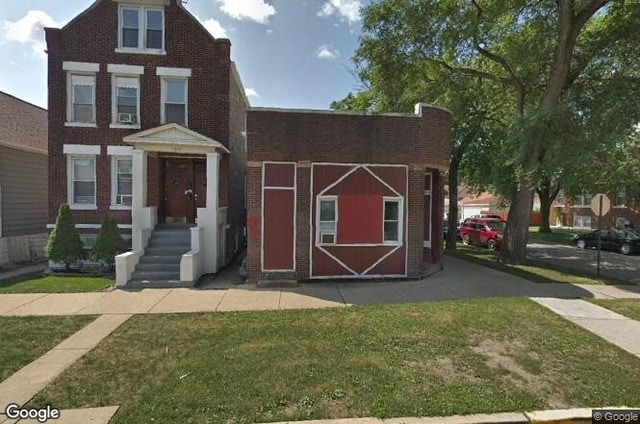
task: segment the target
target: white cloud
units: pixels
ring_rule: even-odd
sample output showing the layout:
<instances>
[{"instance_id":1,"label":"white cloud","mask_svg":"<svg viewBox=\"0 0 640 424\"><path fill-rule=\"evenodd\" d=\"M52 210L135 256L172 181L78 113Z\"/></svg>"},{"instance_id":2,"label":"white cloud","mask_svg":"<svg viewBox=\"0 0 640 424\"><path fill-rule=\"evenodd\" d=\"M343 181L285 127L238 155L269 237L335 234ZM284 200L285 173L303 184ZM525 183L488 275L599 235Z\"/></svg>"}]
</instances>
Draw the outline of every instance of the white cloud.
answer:
<instances>
[{"instance_id":1,"label":"white cloud","mask_svg":"<svg viewBox=\"0 0 640 424\"><path fill-rule=\"evenodd\" d=\"M23 44L30 44L34 52L41 57L46 57L45 50L46 46L43 27L62 27L66 22L57 22L45 12L40 10L29 10L24 17L14 22L6 20L4 20L2 37L6 40L16 42Z\"/></svg>"},{"instance_id":2,"label":"white cloud","mask_svg":"<svg viewBox=\"0 0 640 424\"><path fill-rule=\"evenodd\" d=\"M260 98L260 96L256 91L255 89L251 88L245 88L245 95L248 97L253 97Z\"/></svg>"},{"instance_id":3,"label":"white cloud","mask_svg":"<svg viewBox=\"0 0 640 424\"><path fill-rule=\"evenodd\" d=\"M266 29L266 34L271 35L274 33L273 29L269 28Z\"/></svg>"},{"instance_id":4,"label":"white cloud","mask_svg":"<svg viewBox=\"0 0 640 424\"><path fill-rule=\"evenodd\" d=\"M228 38L226 30L222 26L216 19L211 18L201 22L202 24L214 38Z\"/></svg>"},{"instance_id":5,"label":"white cloud","mask_svg":"<svg viewBox=\"0 0 640 424\"><path fill-rule=\"evenodd\" d=\"M266 25L270 16L274 15L276 11L274 7L263 0L218 0L218 2L222 3L221 10L232 18L240 20L247 19L255 21Z\"/></svg>"},{"instance_id":6,"label":"white cloud","mask_svg":"<svg viewBox=\"0 0 640 424\"><path fill-rule=\"evenodd\" d=\"M345 19L350 23L352 23L360 20L360 11L362 4L361 0L329 0L324 3L317 15L321 17L327 17L336 14Z\"/></svg>"},{"instance_id":7,"label":"white cloud","mask_svg":"<svg viewBox=\"0 0 640 424\"><path fill-rule=\"evenodd\" d=\"M316 57L323 60L336 60L340 55L339 51L330 47L329 45L322 45L316 50L315 55Z\"/></svg>"}]
</instances>

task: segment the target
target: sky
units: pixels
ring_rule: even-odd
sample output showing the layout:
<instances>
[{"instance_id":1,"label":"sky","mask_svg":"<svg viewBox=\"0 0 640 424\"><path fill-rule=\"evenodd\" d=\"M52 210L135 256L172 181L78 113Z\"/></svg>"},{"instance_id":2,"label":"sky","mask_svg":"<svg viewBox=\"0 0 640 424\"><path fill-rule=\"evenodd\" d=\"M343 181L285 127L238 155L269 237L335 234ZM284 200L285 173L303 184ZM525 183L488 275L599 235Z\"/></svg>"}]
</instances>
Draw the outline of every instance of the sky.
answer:
<instances>
[{"instance_id":1,"label":"sky","mask_svg":"<svg viewBox=\"0 0 640 424\"><path fill-rule=\"evenodd\" d=\"M185 8L200 20L215 38L229 38L232 44L231 55L236 64L251 106L311 109L327 109L332 101L341 99L351 91L357 91L361 86L354 72L354 66L351 57L359 41L361 25L360 10L370 0L182 0ZM95 0L31 0L9 1L3 0L0 9L0 90L39 106L47 108L47 68L43 27L60 27L91 5Z\"/></svg>"}]
</instances>

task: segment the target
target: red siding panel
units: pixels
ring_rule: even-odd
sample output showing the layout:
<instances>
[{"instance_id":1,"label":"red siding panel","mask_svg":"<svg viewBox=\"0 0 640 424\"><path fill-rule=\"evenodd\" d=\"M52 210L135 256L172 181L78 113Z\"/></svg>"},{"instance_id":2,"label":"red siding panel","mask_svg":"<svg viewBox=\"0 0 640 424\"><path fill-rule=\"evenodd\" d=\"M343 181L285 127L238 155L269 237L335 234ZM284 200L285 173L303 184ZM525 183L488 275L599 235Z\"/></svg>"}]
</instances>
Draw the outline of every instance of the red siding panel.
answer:
<instances>
[{"instance_id":1,"label":"red siding panel","mask_svg":"<svg viewBox=\"0 0 640 424\"><path fill-rule=\"evenodd\" d=\"M293 190L264 190L264 214L263 229L264 233L263 248L263 270L287 270L294 269L293 255L294 247L293 237L294 235L294 194Z\"/></svg>"},{"instance_id":2,"label":"red siding panel","mask_svg":"<svg viewBox=\"0 0 640 424\"><path fill-rule=\"evenodd\" d=\"M343 176L353 168L353 166L337 165L315 165L313 168L313 191L316 195Z\"/></svg>"},{"instance_id":3,"label":"red siding panel","mask_svg":"<svg viewBox=\"0 0 640 424\"><path fill-rule=\"evenodd\" d=\"M325 193L325 195L370 195L393 196L398 196L396 194L364 168L359 168Z\"/></svg>"},{"instance_id":4,"label":"red siding panel","mask_svg":"<svg viewBox=\"0 0 640 424\"><path fill-rule=\"evenodd\" d=\"M337 240L338 244L349 244L362 243L377 244L382 243L383 223L382 218L383 200L381 196L364 196L344 195L338 197L338 217Z\"/></svg>"},{"instance_id":5,"label":"red siding panel","mask_svg":"<svg viewBox=\"0 0 640 424\"><path fill-rule=\"evenodd\" d=\"M330 253L359 274L362 274L385 255L395 248L395 246L322 246ZM401 261L403 271L404 269L404 258ZM314 275L315 273L315 265L314 267ZM404 275L404 272L399 273Z\"/></svg>"},{"instance_id":6,"label":"red siding panel","mask_svg":"<svg viewBox=\"0 0 640 424\"><path fill-rule=\"evenodd\" d=\"M406 197L407 179L407 169L404 167L372 166L368 168L400 194Z\"/></svg>"},{"instance_id":7,"label":"red siding panel","mask_svg":"<svg viewBox=\"0 0 640 424\"><path fill-rule=\"evenodd\" d=\"M405 275L405 253L407 247L403 246L391 254L386 258L379 264L368 272L367 275Z\"/></svg>"},{"instance_id":8,"label":"red siding panel","mask_svg":"<svg viewBox=\"0 0 640 424\"><path fill-rule=\"evenodd\" d=\"M265 187L285 187L290 188L294 187L295 171L295 164L265 164Z\"/></svg>"},{"instance_id":9,"label":"red siding panel","mask_svg":"<svg viewBox=\"0 0 640 424\"><path fill-rule=\"evenodd\" d=\"M314 246L312 256L312 276L353 276L353 274L325 253L316 247Z\"/></svg>"}]
</instances>

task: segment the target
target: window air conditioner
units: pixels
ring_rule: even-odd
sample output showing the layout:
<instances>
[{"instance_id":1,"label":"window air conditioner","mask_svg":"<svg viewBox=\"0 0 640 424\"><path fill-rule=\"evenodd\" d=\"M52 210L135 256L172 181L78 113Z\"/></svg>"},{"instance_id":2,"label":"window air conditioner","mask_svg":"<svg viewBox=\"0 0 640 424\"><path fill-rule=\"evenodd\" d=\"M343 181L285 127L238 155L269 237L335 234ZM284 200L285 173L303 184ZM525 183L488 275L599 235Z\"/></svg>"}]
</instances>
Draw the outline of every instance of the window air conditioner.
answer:
<instances>
[{"instance_id":1,"label":"window air conditioner","mask_svg":"<svg viewBox=\"0 0 640 424\"><path fill-rule=\"evenodd\" d=\"M118 121L119 123L128 124L134 123L134 115L130 113L118 113Z\"/></svg>"}]
</instances>

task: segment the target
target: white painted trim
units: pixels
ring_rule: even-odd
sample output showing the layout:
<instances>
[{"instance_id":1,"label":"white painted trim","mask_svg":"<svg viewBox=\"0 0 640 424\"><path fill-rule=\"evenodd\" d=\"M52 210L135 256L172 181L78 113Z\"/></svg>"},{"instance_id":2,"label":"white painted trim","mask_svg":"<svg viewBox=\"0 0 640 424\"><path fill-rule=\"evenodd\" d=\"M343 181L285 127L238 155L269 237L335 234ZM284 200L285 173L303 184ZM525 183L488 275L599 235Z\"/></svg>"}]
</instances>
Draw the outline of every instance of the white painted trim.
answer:
<instances>
[{"instance_id":1,"label":"white painted trim","mask_svg":"<svg viewBox=\"0 0 640 424\"><path fill-rule=\"evenodd\" d=\"M141 125L141 89L140 76L132 74L119 74L113 73L111 77L111 115L111 121L110 128L136 129L140 129ZM119 123L117 118L118 114L117 109L117 79L120 78L126 78L135 79L137 83L136 89L137 93L136 100L136 111L137 123L129 125Z\"/></svg>"},{"instance_id":2,"label":"white painted trim","mask_svg":"<svg viewBox=\"0 0 640 424\"><path fill-rule=\"evenodd\" d=\"M369 166L363 166L364 169L371 174L371 175L385 186L399 197L403 196L387 183L369 169Z\"/></svg>"},{"instance_id":3,"label":"white painted trim","mask_svg":"<svg viewBox=\"0 0 640 424\"><path fill-rule=\"evenodd\" d=\"M132 153L124 155L112 155L110 160L111 174L111 194L110 209L115 210L128 210L132 209L132 205L116 204L117 193L117 160L130 160L132 169L131 173L133 178L133 160ZM125 147L123 146L107 146L110 147ZM133 181L132 184L133 187Z\"/></svg>"},{"instance_id":4,"label":"white painted trim","mask_svg":"<svg viewBox=\"0 0 640 424\"><path fill-rule=\"evenodd\" d=\"M316 206L315 232L316 234L316 246L335 246L337 242L339 216L338 212L339 206L338 196L334 195L318 195L315 200ZM334 243L321 243L320 224L320 203L323 201L334 201L335 209L335 230L332 232L326 232L329 234L334 234Z\"/></svg>"},{"instance_id":5,"label":"white painted trim","mask_svg":"<svg viewBox=\"0 0 640 424\"><path fill-rule=\"evenodd\" d=\"M80 229L99 229L101 228L101 224L75 224L75 228ZM129 224L118 224L118 228L123 229L131 229L133 225ZM51 229L55 228L55 224L47 224L46 227L47 229Z\"/></svg>"},{"instance_id":6,"label":"white painted trim","mask_svg":"<svg viewBox=\"0 0 640 424\"><path fill-rule=\"evenodd\" d=\"M165 109L164 105L166 101L166 85L167 81L184 81L185 87L185 118L184 127L188 127L189 117L189 81L188 77L176 77L172 76L170 77L162 76L161 79L161 105L160 103L161 123L164 125L170 125L166 122ZM181 126L183 125L177 124Z\"/></svg>"},{"instance_id":7,"label":"white painted trim","mask_svg":"<svg viewBox=\"0 0 640 424\"><path fill-rule=\"evenodd\" d=\"M400 249L403 245L401 244L396 247L380 258L372 265L364 271L363 270L362 275L366 275L369 271L373 269L382 262L388 257L395 252ZM406 271L405 269L405 273L406 275Z\"/></svg>"},{"instance_id":8,"label":"white painted trim","mask_svg":"<svg viewBox=\"0 0 640 424\"><path fill-rule=\"evenodd\" d=\"M117 205L111 205L110 208L110 210L131 210L132 208L131 206Z\"/></svg>"},{"instance_id":9,"label":"white painted trim","mask_svg":"<svg viewBox=\"0 0 640 424\"><path fill-rule=\"evenodd\" d=\"M126 129L137 130L141 129L141 126L138 124L134 125L118 124L111 124L110 123L109 128L114 129Z\"/></svg>"},{"instance_id":10,"label":"white painted trim","mask_svg":"<svg viewBox=\"0 0 640 424\"><path fill-rule=\"evenodd\" d=\"M406 225L405 226L404 242L405 246L405 268L404 272L405 276L408 275L408 259L409 253L408 232L409 224L408 226L409 212L409 167L405 165L405 198L406 204L404 220Z\"/></svg>"},{"instance_id":11,"label":"white painted trim","mask_svg":"<svg viewBox=\"0 0 640 424\"><path fill-rule=\"evenodd\" d=\"M322 165L338 166L357 166L380 167L390 167L407 168L407 165L403 164L397 164L363 163L347 163L325 162L313 162L311 166L315 165L324 166Z\"/></svg>"},{"instance_id":12,"label":"white painted trim","mask_svg":"<svg viewBox=\"0 0 640 424\"><path fill-rule=\"evenodd\" d=\"M359 165L355 165L352 169L347 172L341 177L328 186L317 195L318 196L323 196L325 192L329 191L331 189L337 185L360 168L360 166Z\"/></svg>"},{"instance_id":13,"label":"white painted trim","mask_svg":"<svg viewBox=\"0 0 640 424\"><path fill-rule=\"evenodd\" d=\"M92 73L99 72L99 63L78 62L68 61L63 61L63 70L68 71L83 72Z\"/></svg>"},{"instance_id":14,"label":"white painted trim","mask_svg":"<svg viewBox=\"0 0 640 424\"><path fill-rule=\"evenodd\" d=\"M262 188L261 192L262 197L261 202L261 244L260 248L261 256L261 272L296 272L296 252L297 248L296 244L297 232L297 164L294 162L283 162L265 161L262 165ZM293 234L292 255L293 253L292 269L264 269L264 230L265 222L264 207L265 191L267 190L293 190L294 195L293 202ZM286 165L293 166L294 170L294 176L293 187L270 187L265 186L266 174L266 166L271 164L276 165Z\"/></svg>"},{"instance_id":15,"label":"white painted trim","mask_svg":"<svg viewBox=\"0 0 640 424\"><path fill-rule=\"evenodd\" d=\"M133 75L140 75L144 74L144 66L133 65L115 64L107 64L107 71L110 73L124 74Z\"/></svg>"},{"instance_id":16,"label":"white painted trim","mask_svg":"<svg viewBox=\"0 0 640 424\"><path fill-rule=\"evenodd\" d=\"M431 218L433 215L433 194L432 196L433 188L433 176L434 178L433 172L425 172L425 176L430 175L430 185L428 190L425 190L425 196L429 195L429 199L430 205L429 212L431 216L429 218L429 240L424 240L424 234L423 237L423 247L431 248L431 243L433 236L433 223ZM428 246L424 245L424 243L428 243Z\"/></svg>"},{"instance_id":17,"label":"white painted trim","mask_svg":"<svg viewBox=\"0 0 640 424\"><path fill-rule=\"evenodd\" d=\"M348 279L368 279L368 280L380 278L380 279L385 278L407 278L407 274L385 274L365 275L361 274L353 275L348 275L344 275L322 276L310 276L309 280L334 280L338 278L343 279L341 278Z\"/></svg>"},{"instance_id":18,"label":"white painted trim","mask_svg":"<svg viewBox=\"0 0 640 424\"><path fill-rule=\"evenodd\" d=\"M97 210L97 154L68 154L66 160L67 168L66 166L67 182L67 202L71 210ZM74 159L80 159L83 158L92 159L94 164L94 172L93 176L94 188L94 200L93 204L77 204L73 202L73 198L74 194L73 189L73 168L72 164ZM99 153L100 146L81 146L84 147L97 147Z\"/></svg>"},{"instance_id":19,"label":"white painted trim","mask_svg":"<svg viewBox=\"0 0 640 424\"><path fill-rule=\"evenodd\" d=\"M405 216L404 213L404 199L402 196L396 197L383 196L382 213L382 235L383 245L388 246L402 246L404 241L404 231L403 233ZM384 225L386 221L384 217L385 207L385 202L396 202L398 205L398 236L399 240L394 240L384 241Z\"/></svg>"},{"instance_id":20,"label":"white painted trim","mask_svg":"<svg viewBox=\"0 0 640 424\"><path fill-rule=\"evenodd\" d=\"M133 147L129 146L107 146L107 155L120 155L118 156L132 155L133 153Z\"/></svg>"},{"instance_id":21,"label":"white painted trim","mask_svg":"<svg viewBox=\"0 0 640 424\"><path fill-rule=\"evenodd\" d=\"M92 123L72 122L65 122L64 125L66 127L74 127L93 128L97 128L97 124L96 123Z\"/></svg>"},{"instance_id":22,"label":"white painted trim","mask_svg":"<svg viewBox=\"0 0 640 424\"><path fill-rule=\"evenodd\" d=\"M89 145L67 144L63 144L63 154L80 155L100 155L101 149L101 145Z\"/></svg>"},{"instance_id":23,"label":"white painted trim","mask_svg":"<svg viewBox=\"0 0 640 424\"><path fill-rule=\"evenodd\" d=\"M185 68L163 67L156 67L156 75L159 76L186 78L191 77L191 68Z\"/></svg>"},{"instance_id":24,"label":"white painted trim","mask_svg":"<svg viewBox=\"0 0 640 424\"><path fill-rule=\"evenodd\" d=\"M332 259L345 269L352 273L354 275L359 275L358 273L349 267L333 255L320 245L317 246L317 248L323 252Z\"/></svg>"},{"instance_id":25,"label":"white painted trim","mask_svg":"<svg viewBox=\"0 0 640 424\"><path fill-rule=\"evenodd\" d=\"M165 50L147 49L125 48L116 48L114 51L117 53L135 54L156 55L165 55L167 54Z\"/></svg>"}]
</instances>

